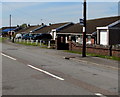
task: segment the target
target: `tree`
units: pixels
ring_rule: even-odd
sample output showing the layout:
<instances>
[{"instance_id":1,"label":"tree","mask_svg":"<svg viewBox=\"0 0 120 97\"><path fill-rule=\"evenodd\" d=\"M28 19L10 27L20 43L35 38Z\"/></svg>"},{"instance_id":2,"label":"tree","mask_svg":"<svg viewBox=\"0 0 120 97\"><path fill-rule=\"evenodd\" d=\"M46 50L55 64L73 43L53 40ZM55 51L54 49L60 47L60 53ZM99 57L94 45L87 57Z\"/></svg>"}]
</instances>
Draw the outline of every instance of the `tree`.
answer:
<instances>
[{"instance_id":1,"label":"tree","mask_svg":"<svg viewBox=\"0 0 120 97\"><path fill-rule=\"evenodd\" d=\"M23 24L19 27L26 28L27 26L27 24L25 23Z\"/></svg>"}]
</instances>

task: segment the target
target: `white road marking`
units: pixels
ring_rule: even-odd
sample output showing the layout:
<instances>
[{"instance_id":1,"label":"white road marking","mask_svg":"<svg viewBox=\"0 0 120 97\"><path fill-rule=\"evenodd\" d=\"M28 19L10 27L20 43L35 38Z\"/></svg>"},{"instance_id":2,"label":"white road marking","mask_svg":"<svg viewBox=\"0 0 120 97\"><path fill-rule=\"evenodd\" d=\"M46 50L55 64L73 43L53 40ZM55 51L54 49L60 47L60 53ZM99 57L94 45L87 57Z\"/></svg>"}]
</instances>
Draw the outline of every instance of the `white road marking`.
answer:
<instances>
[{"instance_id":1,"label":"white road marking","mask_svg":"<svg viewBox=\"0 0 120 97\"><path fill-rule=\"evenodd\" d=\"M1 55L2 55L13 60L18 60L14 58L5 54L1 53Z\"/></svg>"},{"instance_id":2,"label":"white road marking","mask_svg":"<svg viewBox=\"0 0 120 97\"><path fill-rule=\"evenodd\" d=\"M34 69L44 73L55 78L60 80L64 80L64 79L55 75L48 72L41 69L28 64L28 66Z\"/></svg>"},{"instance_id":3,"label":"white road marking","mask_svg":"<svg viewBox=\"0 0 120 97\"><path fill-rule=\"evenodd\" d=\"M105 97L107 97L102 94L100 93L95 93L96 96Z\"/></svg>"}]
</instances>

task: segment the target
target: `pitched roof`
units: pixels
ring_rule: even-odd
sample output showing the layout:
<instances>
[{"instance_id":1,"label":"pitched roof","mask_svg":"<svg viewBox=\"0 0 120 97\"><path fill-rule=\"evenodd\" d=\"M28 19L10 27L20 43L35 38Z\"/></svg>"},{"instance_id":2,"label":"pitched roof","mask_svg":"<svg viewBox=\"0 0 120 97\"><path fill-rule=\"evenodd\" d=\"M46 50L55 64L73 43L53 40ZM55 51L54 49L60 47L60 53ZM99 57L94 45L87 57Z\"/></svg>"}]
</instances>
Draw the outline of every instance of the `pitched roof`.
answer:
<instances>
[{"instance_id":1,"label":"pitched roof","mask_svg":"<svg viewBox=\"0 0 120 97\"><path fill-rule=\"evenodd\" d=\"M10 27L2 27L0 30L10 29ZM17 27L13 26L12 25L11 29L15 29Z\"/></svg>"},{"instance_id":2,"label":"pitched roof","mask_svg":"<svg viewBox=\"0 0 120 97\"><path fill-rule=\"evenodd\" d=\"M6 33L11 30L11 31L17 28L15 27L2 27L0 30L0 32L2 32Z\"/></svg>"},{"instance_id":3,"label":"pitched roof","mask_svg":"<svg viewBox=\"0 0 120 97\"><path fill-rule=\"evenodd\" d=\"M65 28L72 26L70 25L74 25L75 24L71 22L66 24L65 24L57 28L56 29L57 33L58 32L63 29L67 29Z\"/></svg>"},{"instance_id":4,"label":"pitched roof","mask_svg":"<svg viewBox=\"0 0 120 97\"><path fill-rule=\"evenodd\" d=\"M24 29L22 29L16 32L19 33L28 33L33 30L41 26L39 25L35 25L37 26L29 26Z\"/></svg>"},{"instance_id":5,"label":"pitched roof","mask_svg":"<svg viewBox=\"0 0 120 97\"><path fill-rule=\"evenodd\" d=\"M109 26L107 25L111 24L116 21L120 19L120 16L114 16L116 17L111 17L101 18L97 19L87 20L87 32L85 33L90 34L91 34L96 31L96 27L100 27ZM72 26L67 28L60 31L59 33L82 33L82 30L83 26L78 23L76 24L75 24Z\"/></svg>"},{"instance_id":6,"label":"pitched roof","mask_svg":"<svg viewBox=\"0 0 120 97\"><path fill-rule=\"evenodd\" d=\"M49 26L47 26L34 32L35 33L44 33L51 32L52 29L55 29L63 25L68 24L66 23L59 23L57 24L52 24Z\"/></svg>"},{"instance_id":7,"label":"pitched roof","mask_svg":"<svg viewBox=\"0 0 120 97\"><path fill-rule=\"evenodd\" d=\"M120 29L120 23L117 24L111 27L119 27Z\"/></svg>"},{"instance_id":8,"label":"pitched roof","mask_svg":"<svg viewBox=\"0 0 120 97\"><path fill-rule=\"evenodd\" d=\"M111 27L119 27L120 29L120 20L117 21L107 26L110 28Z\"/></svg>"},{"instance_id":9,"label":"pitched roof","mask_svg":"<svg viewBox=\"0 0 120 97\"><path fill-rule=\"evenodd\" d=\"M9 28L2 30L2 32L6 32L14 30L16 28Z\"/></svg>"},{"instance_id":10,"label":"pitched roof","mask_svg":"<svg viewBox=\"0 0 120 97\"><path fill-rule=\"evenodd\" d=\"M119 17L117 16L115 17L109 17L97 19L92 20L88 20L87 23L87 29L88 27L87 33L91 34L92 33L96 31L96 27L105 27L120 19L120 15Z\"/></svg>"}]
</instances>

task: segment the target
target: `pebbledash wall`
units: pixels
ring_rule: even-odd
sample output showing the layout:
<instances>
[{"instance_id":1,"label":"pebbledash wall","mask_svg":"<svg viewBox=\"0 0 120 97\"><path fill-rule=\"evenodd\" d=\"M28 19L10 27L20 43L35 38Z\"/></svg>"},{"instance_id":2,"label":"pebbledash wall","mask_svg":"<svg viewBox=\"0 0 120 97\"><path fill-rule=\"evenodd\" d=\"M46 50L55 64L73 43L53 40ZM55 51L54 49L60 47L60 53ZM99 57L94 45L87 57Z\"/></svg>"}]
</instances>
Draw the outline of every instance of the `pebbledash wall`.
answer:
<instances>
[{"instance_id":1,"label":"pebbledash wall","mask_svg":"<svg viewBox=\"0 0 120 97\"><path fill-rule=\"evenodd\" d=\"M116 57L120 57L120 47L116 47L112 46L112 48L109 46L95 45L86 45L86 51L87 53L91 53L101 55L110 56L111 55ZM74 43L74 42L69 41L69 50L75 51L82 52L82 45Z\"/></svg>"}]
</instances>

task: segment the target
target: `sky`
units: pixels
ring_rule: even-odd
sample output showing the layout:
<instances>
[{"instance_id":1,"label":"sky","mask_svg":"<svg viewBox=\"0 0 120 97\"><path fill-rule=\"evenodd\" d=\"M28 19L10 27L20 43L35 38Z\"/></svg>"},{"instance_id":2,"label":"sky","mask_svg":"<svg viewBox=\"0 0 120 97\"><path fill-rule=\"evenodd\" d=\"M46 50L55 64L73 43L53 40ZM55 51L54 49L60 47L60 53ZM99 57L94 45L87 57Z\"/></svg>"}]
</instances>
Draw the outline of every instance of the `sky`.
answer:
<instances>
[{"instance_id":1,"label":"sky","mask_svg":"<svg viewBox=\"0 0 120 97\"><path fill-rule=\"evenodd\" d=\"M37 24L41 24L42 22L46 24L53 23L51 24L55 23L70 22L78 23L80 18L83 18L83 2L79 0L79 2L74 0L74 2L69 0L70 1L65 2L58 0L56 0L60 2L55 2L55 0L51 1L53 2L49 2L46 0L43 1L45 2L40 2L36 0L33 0L36 2L34 2L31 0L25 2L25 0L22 3L22 0L18 1L20 0L3 0L5 1L1 1L0 6L0 12L2 13L0 16L0 21L2 21L0 24L2 26L9 26L9 17L11 13L12 19L12 24L13 26L20 25L24 23L35 25ZM118 15L118 4L117 0L114 1L114 0L108 2L107 0L105 1L107 2L87 2L87 19L92 19L105 17L116 16Z\"/></svg>"}]
</instances>

